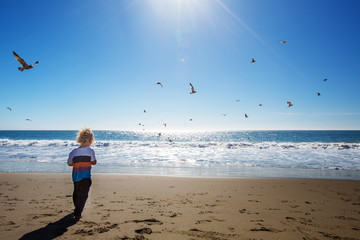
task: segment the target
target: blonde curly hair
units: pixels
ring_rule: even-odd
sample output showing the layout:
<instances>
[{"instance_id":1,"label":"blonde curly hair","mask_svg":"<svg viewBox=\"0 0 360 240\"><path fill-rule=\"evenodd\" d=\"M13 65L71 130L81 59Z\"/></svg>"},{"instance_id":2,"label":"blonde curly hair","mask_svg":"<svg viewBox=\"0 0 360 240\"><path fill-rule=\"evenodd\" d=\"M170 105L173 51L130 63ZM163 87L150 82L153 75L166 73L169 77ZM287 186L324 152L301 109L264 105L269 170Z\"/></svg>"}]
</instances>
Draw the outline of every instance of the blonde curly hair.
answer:
<instances>
[{"instance_id":1,"label":"blonde curly hair","mask_svg":"<svg viewBox=\"0 0 360 240\"><path fill-rule=\"evenodd\" d=\"M91 128L84 128L80 130L77 137L77 143L86 143L87 141L91 144L95 141L93 132L89 129Z\"/></svg>"}]
</instances>

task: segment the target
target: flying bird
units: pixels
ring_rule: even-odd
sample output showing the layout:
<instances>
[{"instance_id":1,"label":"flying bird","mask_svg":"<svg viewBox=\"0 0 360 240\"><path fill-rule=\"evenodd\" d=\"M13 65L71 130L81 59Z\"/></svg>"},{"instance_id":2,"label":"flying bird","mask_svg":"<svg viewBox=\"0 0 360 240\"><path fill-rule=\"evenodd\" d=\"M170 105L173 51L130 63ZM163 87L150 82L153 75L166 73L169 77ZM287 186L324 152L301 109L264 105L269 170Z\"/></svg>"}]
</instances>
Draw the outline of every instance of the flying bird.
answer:
<instances>
[{"instance_id":1,"label":"flying bird","mask_svg":"<svg viewBox=\"0 0 360 240\"><path fill-rule=\"evenodd\" d=\"M223 115L224 117L228 114L227 113L223 114L220 115Z\"/></svg>"},{"instance_id":2,"label":"flying bird","mask_svg":"<svg viewBox=\"0 0 360 240\"><path fill-rule=\"evenodd\" d=\"M248 116L249 115L245 114L245 118L248 118Z\"/></svg>"},{"instance_id":3,"label":"flying bird","mask_svg":"<svg viewBox=\"0 0 360 240\"><path fill-rule=\"evenodd\" d=\"M287 103L289 108L290 107L294 105L289 101Z\"/></svg>"},{"instance_id":4,"label":"flying bird","mask_svg":"<svg viewBox=\"0 0 360 240\"><path fill-rule=\"evenodd\" d=\"M327 78L323 79L324 82L328 81L327 80Z\"/></svg>"},{"instance_id":5,"label":"flying bird","mask_svg":"<svg viewBox=\"0 0 360 240\"><path fill-rule=\"evenodd\" d=\"M264 105L260 104L259 104L260 107Z\"/></svg>"},{"instance_id":6,"label":"flying bird","mask_svg":"<svg viewBox=\"0 0 360 240\"><path fill-rule=\"evenodd\" d=\"M33 64L32 65L28 65L22 58L13 51L14 56L17 61L22 65L22 67L18 67L18 70L21 71L25 70L26 69L32 69L33 67L34 66L38 64L38 61L37 61Z\"/></svg>"},{"instance_id":7,"label":"flying bird","mask_svg":"<svg viewBox=\"0 0 360 240\"><path fill-rule=\"evenodd\" d=\"M237 98L236 102L240 102L239 98L238 100Z\"/></svg>"},{"instance_id":8,"label":"flying bird","mask_svg":"<svg viewBox=\"0 0 360 240\"><path fill-rule=\"evenodd\" d=\"M146 113L146 110L144 108L144 113Z\"/></svg>"},{"instance_id":9,"label":"flying bird","mask_svg":"<svg viewBox=\"0 0 360 240\"><path fill-rule=\"evenodd\" d=\"M193 121L193 119L189 119L189 121Z\"/></svg>"},{"instance_id":10,"label":"flying bird","mask_svg":"<svg viewBox=\"0 0 360 240\"><path fill-rule=\"evenodd\" d=\"M256 61L255 62L254 58L252 58L251 63L255 63Z\"/></svg>"},{"instance_id":11,"label":"flying bird","mask_svg":"<svg viewBox=\"0 0 360 240\"><path fill-rule=\"evenodd\" d=\"M164 127L166 127L168 125L165 123L163 123Z\"/></svg>"},{"instance_id":12,"label":"flying bird","mask_svg":"<svg viewBox=\"0 0 360 240\"><path fill-rule=\"evenodd\" d=\"M162 88L163 86L161 82L157 82L156 84L161 86Z\"/></svg>"},{"instance_id":13,"label":"flying bird","mask_svg":"<svg viewBox=\"0 0 360 240\"><path fill-rule=\"evenodd\" d=\"M30 121L31 123L31 119L28 119L27 117L26 121Z\"/></svg>"},{"instance_id":14,"label":"flying bird","mask_svg":"<svg viewBox=\"0 0 360 240\"><path fill-rule=\"evenodd\" d=\"M280 43L284 44L288 41L280 41Z\"/></svg>"},{"instance_id":15,"label":"flying bird","mask_svg":"<svg viewBox=\"0 0 360 240\"><path fill-rule=\"evenodd\" d=\"M317 96L320 96L321 95L318 91L317 94Z\"/></svg>"},{"instance_id":16,"label":"flying bird","mask_svg":"<svg viewBox=\"0 0 360 240\"><path fill-rule=\"evenodd\" d=\"M6 108L10 111L11 111L13 110L9 107Z\"/></svg>"},{"instance_id":17,"label":"flying bird","mask_svg":"<svg viewBox=\"0 0 360 240\"><path fill-rule=\"evenodd\" d=\"M193 94L197 92L195 91L193 85L190 83L189 82L191 90L190 94Z\"/></svg>"}]
</instances>

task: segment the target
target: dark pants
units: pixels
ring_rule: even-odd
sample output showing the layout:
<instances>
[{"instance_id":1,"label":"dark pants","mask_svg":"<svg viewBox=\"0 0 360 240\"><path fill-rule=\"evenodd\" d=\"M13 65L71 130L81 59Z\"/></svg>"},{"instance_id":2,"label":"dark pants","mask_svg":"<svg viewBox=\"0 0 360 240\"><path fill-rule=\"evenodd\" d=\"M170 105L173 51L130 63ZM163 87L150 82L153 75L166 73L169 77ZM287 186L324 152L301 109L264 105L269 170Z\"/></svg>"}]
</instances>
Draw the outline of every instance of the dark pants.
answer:
<instances>
[{"instance_id":1,"label":"dark pants","mask_svg":"<svg viewBox=\"0 0 360 240\"><path fill-rule=\"evenodd\" d=\"M88 193L91 185L92 183L91 179L87 178L85 178L77 182L74 182L73 202L75 207L74 214L74 216L81 216L81 214L83 210L88 197Z\"/></svg>"}]
</instances>

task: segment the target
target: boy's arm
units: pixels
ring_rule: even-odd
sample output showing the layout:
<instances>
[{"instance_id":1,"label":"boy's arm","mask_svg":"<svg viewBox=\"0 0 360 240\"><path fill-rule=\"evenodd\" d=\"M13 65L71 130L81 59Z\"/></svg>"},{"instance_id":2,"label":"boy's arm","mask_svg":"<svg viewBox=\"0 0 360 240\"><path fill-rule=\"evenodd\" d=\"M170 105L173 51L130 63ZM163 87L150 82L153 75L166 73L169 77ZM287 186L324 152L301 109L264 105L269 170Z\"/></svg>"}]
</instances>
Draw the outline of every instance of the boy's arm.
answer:
<instances>
[{"instance_id":1,"label":"boy's arm","mask_svg":"<svg viewBox=\"0 0 360 240\"><path fill-rule=\"evenodd\" d=\"M92 148L92 154L91 159L93 159L91 162L92 165L96 165L97 162L95 154L95 152Z\"/></svg>"},{"instance_id":2,"label":"boy's arm","mask_svg":"<svg viewBox=\"0 0 360 240\"><path fill-rule=\"evenodd\" d=\"M71 153L72 153L72 152L69 154L68 161L67 162L68 166L73 166L73 161L72 160L73 158Z\"/></svg>"}]
</instances>

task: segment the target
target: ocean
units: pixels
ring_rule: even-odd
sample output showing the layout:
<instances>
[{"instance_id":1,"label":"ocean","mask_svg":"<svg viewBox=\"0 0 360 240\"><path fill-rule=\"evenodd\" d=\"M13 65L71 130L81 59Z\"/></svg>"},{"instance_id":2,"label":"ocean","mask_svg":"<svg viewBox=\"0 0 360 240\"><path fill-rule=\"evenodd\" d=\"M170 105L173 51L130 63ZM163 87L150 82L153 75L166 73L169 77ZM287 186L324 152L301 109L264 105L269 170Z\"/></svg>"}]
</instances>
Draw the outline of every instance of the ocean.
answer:
<instances>
[{"instance_id":1,"label":"ocean","mask_svg":"<svg viewBox=\"0 0 360 240\"><path fill-rule=\"evenodd\" d=\"M93 131L95 136L93 147L96 153L98 164L92 168L93 173L143 174L148 175L186 177L254 177L301 178L344 179L360 180L360 131L232 131L210 132L165 132L160 136L155 132L111 131ZM30 172L71 173L72 169L66 163L69 152L80 145L76 143L77 131L0 131L0 172Z\"/></svg>"}]
</instances>

